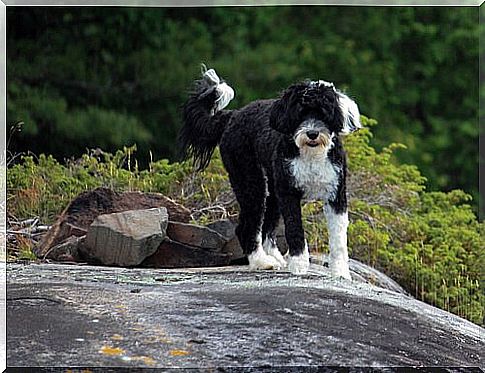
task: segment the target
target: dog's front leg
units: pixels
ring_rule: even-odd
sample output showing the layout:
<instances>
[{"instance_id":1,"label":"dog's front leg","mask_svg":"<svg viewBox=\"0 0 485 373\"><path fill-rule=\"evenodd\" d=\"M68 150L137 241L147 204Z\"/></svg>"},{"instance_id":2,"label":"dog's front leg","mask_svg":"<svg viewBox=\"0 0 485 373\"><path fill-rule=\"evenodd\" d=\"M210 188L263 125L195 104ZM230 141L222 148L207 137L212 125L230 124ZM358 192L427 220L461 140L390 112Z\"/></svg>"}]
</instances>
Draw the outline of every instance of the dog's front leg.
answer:
<instances>
[{"instance_id":1,"label":"dog's front leg","mask_svg":"<svg viewBox=\"0 0 485 373\"><path fill-rule=\"evenodd\" d=\"M348 218L347 208L341 212L337 212L333 206L329 204L325 204L325 208L324 208L327 221L329 236L330 255L329 256L329 266L331 273L335 276L343 277L350 280L351 278L349 269L348 258L347 238Z\"/></svg>"},{"instance_id":2,"label":"dog's front leg","mask_svg":"<svg viewBox=\"0 0 485 373\"><path fill-rule=\"evenodd\" d=\"M280 204L285 226L285 235L289 249L288 269L294 274L304 274L307 272L309 265L309 253L307 244L304 235L301 213L301 207L300 203L301 199L297 196L292 194L288 194L280 197Z\"/></svg>"}]
</instances>

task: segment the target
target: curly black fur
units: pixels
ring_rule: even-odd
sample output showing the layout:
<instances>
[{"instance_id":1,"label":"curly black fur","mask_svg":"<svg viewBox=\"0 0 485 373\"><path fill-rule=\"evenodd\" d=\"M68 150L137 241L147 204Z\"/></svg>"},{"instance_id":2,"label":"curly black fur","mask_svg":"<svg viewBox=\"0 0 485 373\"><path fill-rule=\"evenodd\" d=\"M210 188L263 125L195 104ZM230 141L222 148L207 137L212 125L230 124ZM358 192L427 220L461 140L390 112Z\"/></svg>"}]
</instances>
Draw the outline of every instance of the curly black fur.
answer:
<instances>
[{"instance_id":1,"label":"curly black fur","mask_svg":"<svg viewBox=\"0 0 485 373\"><path fill-rule=\"evenodd\" d=\"M183 111L183 119L184 125L179 134L179 143L182 150L182 159L193 159L195 167L200 171L207 167L211 159L213 152L218 144L233 112L224 110L214 113L214 103L218 97L216 87L202 79L195 81L194 88L190 95L190 99L184 104Z\"/></svg>"}]
</instances>

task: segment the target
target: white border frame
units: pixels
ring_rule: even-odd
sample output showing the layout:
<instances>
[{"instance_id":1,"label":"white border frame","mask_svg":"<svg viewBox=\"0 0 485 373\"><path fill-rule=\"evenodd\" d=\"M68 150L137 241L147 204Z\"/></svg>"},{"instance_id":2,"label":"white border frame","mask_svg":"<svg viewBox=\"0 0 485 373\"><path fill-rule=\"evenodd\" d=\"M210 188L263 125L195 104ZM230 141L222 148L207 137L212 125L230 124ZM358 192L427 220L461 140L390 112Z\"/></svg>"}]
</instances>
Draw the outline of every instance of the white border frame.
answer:
<instances>
[{"instance_id":1,"label":"white border frame","mask_svg":"<svg viewBox=\"0 0 485 373\"><path fill-rule=\"evenodd\" d=\"M1 0L8 6L118 6L141 7L202 7L225 6L290 6L295 5L299 6L320 5L347 6L480 6L485 0L278 0L191 0L105 0L101 1L93 0Z\"/></svg>"},{"instance_id":2,"label":"white border frame","mask_svg":"<svg viewBox=\"0 0 485 373\"><path fill-rule=\"evenodd\" d=\"M363 6L481 6L485 0L379 0L306 0L302 1L294 0L211 0L167 0L163 1L149 0L106 0L102 2L94 0L0 0L0 123L1 127L0 134L0 309L0 371L3 372L6 368L6 279L6 173L7 169L6 160L6 136L7 132L6 111L6 12L6 6L120 6L143 7L200 7L223 6L272 6L295 5L302 6L311 5ZM480 62L482 62L482 38L480 38ZM485 151L480 141L480 154L485 157ZM480 9L480 23L484 17L485 11ZM480 194L485 186L482 182L479 188ZM480 97L480 106L482 103L482 97ZM483 140L480 134L478 139ZM479 120L480 129L482 128Z\"/></svg>"},{"instance_id":3,"label":"white border frame","mask_svg":"<svg viewBox=\"0 0 485 373\"><path fill-rule=\"evenodd\" d=\"M6 159L6 129L7 125L6 120L6 6L2 0L0 3L0 101L0 129L0 161L0 234L0 305L1 309L0 314L0 372L6 369L6 276L6 260L7 256L6 245L6 174L7 168Z\"/></svg>"}]
</instances>

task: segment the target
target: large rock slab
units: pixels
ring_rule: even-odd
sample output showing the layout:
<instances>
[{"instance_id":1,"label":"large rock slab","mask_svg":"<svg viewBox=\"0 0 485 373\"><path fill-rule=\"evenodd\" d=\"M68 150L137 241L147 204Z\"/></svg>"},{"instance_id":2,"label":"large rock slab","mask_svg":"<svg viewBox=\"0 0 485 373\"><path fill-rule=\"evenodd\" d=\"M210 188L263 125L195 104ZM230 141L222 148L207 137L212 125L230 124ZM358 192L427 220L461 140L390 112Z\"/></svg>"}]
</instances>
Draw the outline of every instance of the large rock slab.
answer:
<instances>
[{"instance_id":1,"label":"large rock slab","mask_svg":"<svg viewBox=\"0 0 485 373\"><path fill-rule=\"evenodd\" d=\"M198 225L170 221L167 228L167 235L173 240L183 244L203 248L220 251L227 241L225 237L210 228Z\"/></svg>"},{"instance_id":2,"label":"large rock slab","mask_svg":"<svg viewBox=\"0 0 485 373\"><path fill-rule=\"evenodd\" d=\"M190 211L186 208L167 197L161 194L154 193L126 192L120 193L107 188L98 188L96 189L82 193L72 200L34 250L35 254L40 258L51 258L52 260L50 249L55 246L62 243L72 236L83 236L91 224L99 215L108 214L132 210L165 207L170 215L170 219L175 221L186 222L190 221Z\"/></svg>"},{"instance_id":3,"label":"large rock slab","mask_svg":"<svg viewBox=\"0 0 485 373\"><path fill-rule=\"evenodd\" d=\"M218 367L243 371L248 368L270 372L300 371L301 367L316 366L420 367L425 366L458 367L483 367L482 355L485 348L485 330L465 320L404 295L370 285L331 278L324 267L311 265L309 275L295 276L283 271L251 272L245 267L206 268L179 270L130 269L86 266L44 265L9 265L7 273L7 359L9 366L26 367L40 366L188 368L216 371Z\"/></svg>"},{"instance_id":4,"label":"large rock slab","mask_svg":"<svg viewBox=\"0 0 485 373\"><path fill-rule=\"evenodd\" d=\"M166 239L158 248L154 254L144 260L141 264L141 266L154 268L176 268L199 267L208 267L229 265L231 260L230 256L218 250L212 250L188 245L173 241L170 239Z\"/></svg>"},{"instance_id":5,"label":"large rock slab","mask_svg":"<svg viewBox=\"0 0 485 373\"><path fill-rule=\"evenodd\" d=\"M126 211L119 213L101 215L96 218L89 228L83 245L79 248L83 255L92 260L106 265L129 266L139 265L146 258L154 253L165 238L168 221L168 214L165 207L151 209Z\"/></svg>"}]
</instances>

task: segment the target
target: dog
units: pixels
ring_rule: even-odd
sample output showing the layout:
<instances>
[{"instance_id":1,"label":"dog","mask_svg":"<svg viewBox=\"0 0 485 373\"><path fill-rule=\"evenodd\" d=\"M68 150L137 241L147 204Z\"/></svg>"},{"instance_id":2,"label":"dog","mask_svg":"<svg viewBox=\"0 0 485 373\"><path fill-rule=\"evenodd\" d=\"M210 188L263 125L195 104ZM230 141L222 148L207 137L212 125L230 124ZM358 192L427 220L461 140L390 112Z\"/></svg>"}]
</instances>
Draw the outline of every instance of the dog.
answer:
<instances>
[{"instance_id":1,"label":"dog","mask_svg":"<svg viewBox=\"0 0 485 373\"><path fill-rule=\"evenodd\" d=\"M346 189L346 157L341 138L361 128L359 108L353 100L335 88L334 84L323 80L299 82L290 86L275 99L257 100L239 109L223 110L234 97L234 90L212 69L203 68L201 79L195 81L194 87L183 107L183 125L179 134L183 159L192 158L198 171L206 168L217 145L219 145L221 157L240 208L239 220L236 230L236 234L252 270L288 268L293 274L305 274L309 267L309 252L302 224L301 199L316 199L324 201L324 210L328 225L330 253L328 265L333 276L351 279L348 262L347 235L348 219ZM275 230L282 215L285 227L285 236L289 249L286 261L276 245Z\"/></svg>"}]
</instances>

